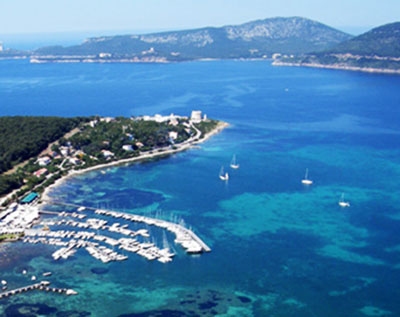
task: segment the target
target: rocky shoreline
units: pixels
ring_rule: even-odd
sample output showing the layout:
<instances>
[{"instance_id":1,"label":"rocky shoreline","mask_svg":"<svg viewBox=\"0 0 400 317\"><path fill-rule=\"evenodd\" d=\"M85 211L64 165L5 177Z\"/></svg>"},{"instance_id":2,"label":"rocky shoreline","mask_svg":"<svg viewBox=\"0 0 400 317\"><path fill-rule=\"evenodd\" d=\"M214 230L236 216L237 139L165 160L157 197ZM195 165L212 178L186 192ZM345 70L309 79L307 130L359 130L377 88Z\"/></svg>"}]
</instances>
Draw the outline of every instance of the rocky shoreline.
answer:
<instances>
[{"instance_id":1,"label":"rocky shoreline","mask_svg":"<svg viewBox=\"0 0 400 317\"><path fill-rule=\"evenodd\" d=\"M277 61L275 61L271 64L274 66L279 66L302 67L320 68L329 69L343 70L350 71L356 71L372 73L389 74L400 74L400 70L391 69L377 68L367 68L350 66L342 65L326 65L314 63L293 63Z\"/></svg>"}]
</instances>

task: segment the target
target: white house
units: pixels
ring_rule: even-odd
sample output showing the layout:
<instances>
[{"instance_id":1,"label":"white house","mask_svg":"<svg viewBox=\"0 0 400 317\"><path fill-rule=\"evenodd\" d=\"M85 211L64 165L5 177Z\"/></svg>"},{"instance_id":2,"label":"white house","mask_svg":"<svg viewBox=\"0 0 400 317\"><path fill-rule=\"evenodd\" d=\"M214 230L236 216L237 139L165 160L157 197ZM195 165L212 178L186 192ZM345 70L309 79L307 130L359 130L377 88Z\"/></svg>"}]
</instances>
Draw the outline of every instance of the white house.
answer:
<instances>
[{"instance_id":1,"label":"white house","mask_svg":"<svg viewBox=\"0 0 400 317\"><path fill-rule=\"evenodd\" d=\"M133 149L132 145L128 144L127 145L123 145L122 148L123 150L128 151L133 151Z\"/></svg>"},{"instance_id":2,"label":"white house","mask_svg":"<svg viewBox=\"0 0 400 317\"><path fill-rule=\"evenodd\" d=\"M114 155L114 153L110 151L106 150L102 150L102 152L103 156L107 159L113 157Z\"/></svg>"},{"instance_id":3,"label":"white house","mask_svg":"<svg viewBox=\"0 0 400 317\"><path fill-rule=\"evenodd\" d=\"M51 160L50 157L46 156L44 156L37 159L37 164L40 166L48 166L46 165L50 164Z\"/></svg>"},{"instance_id":4,"label":"white house","mask_svg":"<svg viewBox=\"0 0 400 317\"><path fill-rule=\"evenodd\" d=\"M178 137L178 132L174 131L170 131L169 134L169 138L173 140L176 140Z\"/></svg>"}]
</instances>

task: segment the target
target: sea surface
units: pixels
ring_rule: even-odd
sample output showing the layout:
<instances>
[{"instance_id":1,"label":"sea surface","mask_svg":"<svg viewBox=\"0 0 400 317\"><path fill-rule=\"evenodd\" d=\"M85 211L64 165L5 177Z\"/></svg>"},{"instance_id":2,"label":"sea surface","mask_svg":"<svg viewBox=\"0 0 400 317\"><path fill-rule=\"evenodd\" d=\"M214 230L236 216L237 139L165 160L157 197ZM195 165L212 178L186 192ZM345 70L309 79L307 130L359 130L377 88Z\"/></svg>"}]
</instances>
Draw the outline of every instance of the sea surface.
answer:
<instances>
[{"instance_id":1,"label":"sea surface","mask_svg":"<svg viewBox=\"0 0 400 317\"><path fill-rule=\"evenodd\" d=\"M192 110L200 110L209 117L228 122L230 126L196 148L165 158L91 172L68 179L51 191L50 196L62 202L171 219L182 219L211 247L212 252L194 256L188 255L176 244L174 261L166 264L148 260L131 253L126 261L103 264L81 250L67 260L54 261L51 255L56 249L52 245L18 243L0 244L0 279L8 281L9 289L29 284L32 275L39 277L42 272L51 271L49 279L54 287L72 288L80 294L74 296L34 291L0 300L0 315L9 316L213 316L336 317L400 316L400 76L308 68L274 67L267 61L217 61L171 64L30 64L26 61L0 61L0 115L81 116L132 116L162 114L190 115ZM228 182L221 181L218 176L221 166L231 174ZM301 184L307 168L313 184L309 186ZM228 166L234 154L241 168L233 170ZM351 207L343 208L337 204L343 193Z\"/></svg>"}]
</instances>

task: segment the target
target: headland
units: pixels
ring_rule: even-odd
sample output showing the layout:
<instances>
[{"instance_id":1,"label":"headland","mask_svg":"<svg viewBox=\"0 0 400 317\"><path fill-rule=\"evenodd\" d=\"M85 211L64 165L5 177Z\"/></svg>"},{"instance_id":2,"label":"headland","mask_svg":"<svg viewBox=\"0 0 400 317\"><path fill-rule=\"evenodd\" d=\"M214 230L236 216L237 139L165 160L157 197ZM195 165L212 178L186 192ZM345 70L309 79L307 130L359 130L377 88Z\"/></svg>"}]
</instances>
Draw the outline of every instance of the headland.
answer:
<instances>
[{"instance_id":1,"label":"headland","mask_svg":"<svg viewBox=\"0 0 400 317\"><path fill-rule=\"evenodd\" d=\"M172 114L168 116L156 115L152 117L148 116L125 118L112 118L94 117L84 121L77 127L63 137L52 143L36 157L31 157L16 169L10 171L14 174L6 175L20 184L14 191L10 191L0 199L0 205L5 207L11 203L23 201L27 194L34 192L43 197L47 196L48 188L71 176L97 169L140 161L153 159L157 157L167 156L190 148L204 141L227 126L224 122L209 119L199 111L193 111L190 117L179 116Z\"/></svg>"}]
</instances>

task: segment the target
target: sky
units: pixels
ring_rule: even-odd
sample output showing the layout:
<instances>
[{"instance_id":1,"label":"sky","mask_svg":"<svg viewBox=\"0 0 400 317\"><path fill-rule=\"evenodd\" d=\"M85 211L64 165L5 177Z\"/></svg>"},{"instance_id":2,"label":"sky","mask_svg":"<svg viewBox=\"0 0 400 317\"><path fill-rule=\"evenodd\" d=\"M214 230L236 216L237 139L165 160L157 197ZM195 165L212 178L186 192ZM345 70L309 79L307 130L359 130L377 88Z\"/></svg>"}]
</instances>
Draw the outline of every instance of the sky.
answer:
<instances>
[{"instance_id":1,"label":"sky","mask_svg":"<svg viewBox=\"0 0 400 317\"><path fill-rule=\"evenodd\" d=\"M81 33L92 36L132 33L144 33L215 26L234 25L265 18L299 16L314 20L355 35L365 32L374 27L393 22L400 21L400 0L223 0L0 0L0 42L3 36L39 33Z\"/></svg>"}]
</instances>

